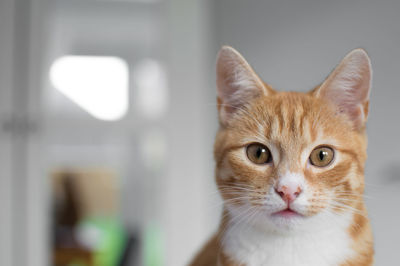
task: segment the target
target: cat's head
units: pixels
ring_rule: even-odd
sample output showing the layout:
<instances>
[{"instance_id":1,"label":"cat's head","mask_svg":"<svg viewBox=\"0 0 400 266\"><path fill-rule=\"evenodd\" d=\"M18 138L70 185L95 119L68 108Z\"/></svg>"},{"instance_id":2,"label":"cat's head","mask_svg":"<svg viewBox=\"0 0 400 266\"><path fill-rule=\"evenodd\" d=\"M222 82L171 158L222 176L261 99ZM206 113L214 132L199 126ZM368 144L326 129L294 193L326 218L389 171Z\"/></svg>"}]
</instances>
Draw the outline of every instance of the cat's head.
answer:
<instances>
[{"instance_id":1,"label":"cat's head","mask_svg":"<svg viewBox=\"0 0 400 266\"><path fill-rule=\"evenodd\" d=\"M216 181L229 216L234 217L239 221L270 226L276 229L292 229L343 214L361 212L363 207L362 196L364 189L364 165L366 158L366 144L365 125L368 113L369 95L371 84L371 69L369 57L363 49L356 49L349 53L321 85L306 93L292 92L278 92L262 81L239 53L232 48L224 46L218 54L217 67L218 109L220 126L215 143Z\"/></svg>"}]
</instances>

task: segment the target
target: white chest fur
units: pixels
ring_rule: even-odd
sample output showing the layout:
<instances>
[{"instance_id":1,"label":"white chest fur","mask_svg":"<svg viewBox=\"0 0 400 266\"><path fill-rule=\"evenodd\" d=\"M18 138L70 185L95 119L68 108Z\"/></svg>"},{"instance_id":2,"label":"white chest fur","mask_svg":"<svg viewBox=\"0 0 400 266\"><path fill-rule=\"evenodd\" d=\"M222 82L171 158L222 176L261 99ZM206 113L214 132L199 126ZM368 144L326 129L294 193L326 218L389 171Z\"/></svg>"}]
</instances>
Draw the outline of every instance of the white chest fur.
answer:
<instances>
[{"instance_id":1,"label":"white chest fur","mask_svg":"<svg viewBox=\"0 0 400 266\"><path fill-rule=\"evenodd\" d=\"M302 232L289 232L284 234L270 231L261 231L246 224L229 226L224 235L223 242L223 249L225 253L236 261L244 264L248 266L317 266L332 266L340 265L345 259L350 257L353 252L351 248L351 239L347 231L351 221L351 215L346 215L338 218L330 219L329 214L312 222L307 226L309 230L302 230ZM315 223L323 223L323 224L316 225Z\"/></svg>"}]
</instances>

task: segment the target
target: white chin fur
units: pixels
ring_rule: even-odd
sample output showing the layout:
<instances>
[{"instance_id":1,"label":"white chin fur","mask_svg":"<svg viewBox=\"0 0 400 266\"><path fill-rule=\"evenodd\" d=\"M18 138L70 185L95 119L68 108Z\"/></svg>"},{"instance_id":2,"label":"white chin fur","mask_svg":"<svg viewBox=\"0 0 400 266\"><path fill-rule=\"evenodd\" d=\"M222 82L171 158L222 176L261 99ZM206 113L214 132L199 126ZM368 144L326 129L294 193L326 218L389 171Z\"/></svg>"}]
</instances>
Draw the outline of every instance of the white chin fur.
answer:
<instances>
[{"instance_id":1,"label":"white chin fur","mask_svg":"<svg viewBox=\"0 0 400 266\"><path fill-rule=\"evenodd\" d=\"M346 258L352 255L351 243L351 239L347 232L353 217L351 213L337 214L327 210L321 212L315 216L303 218L301 217L296 217L288 219L280 217L271 217L267 214L256 214L248 210L248 218L241 217L237 216L241 210L227 206L227 209L234 218L228 224L222 240L222 246L225 253L236 261L248 265L255 266L262 265L266 266L270 265L291 266L311 266L338 265Z\"/></svg>"},{"instance_id":2,"label":"white chin fur","mask_svg":"<svg viewBox=\"0 0 400 266\"><path fill-rule=\"evenodd\" d=\"M231 218L231 222L230 226L234 227L239 225L240 223L248 227L252 227L263 232L278 232L285 233L293 231L303 231L309 229L309 223L313 221L313 217L295 216L288 218L271 214L283 209L282 207L272 211L259 207L257 211L250 205L246 204L240 207L236 206L226 205L228 211Z\"/></svg>"}]
</instances>

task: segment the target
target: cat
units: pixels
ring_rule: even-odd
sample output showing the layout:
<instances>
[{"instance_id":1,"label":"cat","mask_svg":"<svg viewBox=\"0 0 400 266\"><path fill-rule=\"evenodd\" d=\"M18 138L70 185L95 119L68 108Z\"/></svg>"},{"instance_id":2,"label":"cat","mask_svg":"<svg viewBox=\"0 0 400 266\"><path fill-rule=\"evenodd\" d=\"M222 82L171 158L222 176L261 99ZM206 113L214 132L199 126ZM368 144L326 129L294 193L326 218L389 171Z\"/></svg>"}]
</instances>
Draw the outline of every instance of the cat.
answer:
<instances>
[{"instance_id":1,"label":"cat","mask_svg":"<svg viewBox=\"0 0 400 266\"><path fill-rule=\"evenodd\" d=\"M372 232L363 198L364 188L364 167L367 155L366 124L372 73L370 60L364 49L356 49L347 54L325 81L307 93L295 92L278 92L261 80L241 55L231 47L223 46L219 52L217 62L217 101L220 126L215 140L214 155L216 163L215 178L224 205L222 218L218 231L196 256L190 266L236 266L322 266L326 265L361 266L373 265L374 253Z\"/></svg>"}]
</instances>

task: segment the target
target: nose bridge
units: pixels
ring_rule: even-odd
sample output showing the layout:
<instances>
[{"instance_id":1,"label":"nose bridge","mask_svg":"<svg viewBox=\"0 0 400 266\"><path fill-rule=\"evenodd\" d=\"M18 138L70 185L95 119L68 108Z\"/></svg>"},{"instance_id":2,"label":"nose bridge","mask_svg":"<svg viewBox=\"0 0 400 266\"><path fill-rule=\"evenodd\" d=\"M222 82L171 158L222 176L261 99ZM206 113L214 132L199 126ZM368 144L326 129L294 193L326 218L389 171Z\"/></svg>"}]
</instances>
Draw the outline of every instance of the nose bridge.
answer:
<instances>
[{"instance_id":1,"label":"nose bridge","mask_svg":"<svg viewBox=\"0 0 400 266\"><path fill-rule=\"evenodd\" d=\"M278 172L280 172L282 177L287 171L289 171L295 173L300 172L298 173L302 172L301 159L301 146L299 142L292 138L291 138L284 144L280 144L280 154L281 160L280 160Z\"/></svg>"},{"instance_id":2,"label":"nose bridge","mask_svg":"<svg viewBox=\"0 0 400 266\"><path fill-rule=\"evenodd\" d=\"M298 186L303 187L304 185L304 177L300 172L296 172L286 171L283 175L279 175L277 182L277 185L282 186L290 187L293 186Z\"/></svg>"}]
</instances>

